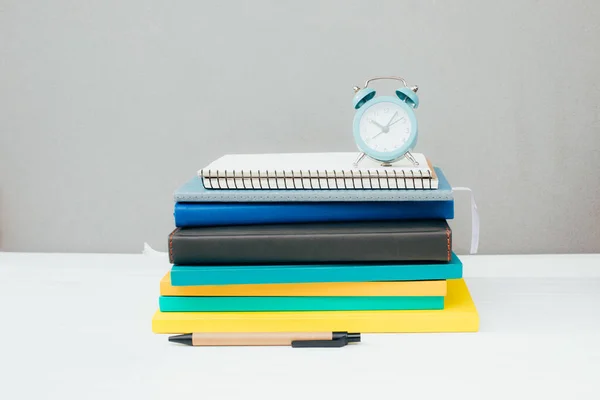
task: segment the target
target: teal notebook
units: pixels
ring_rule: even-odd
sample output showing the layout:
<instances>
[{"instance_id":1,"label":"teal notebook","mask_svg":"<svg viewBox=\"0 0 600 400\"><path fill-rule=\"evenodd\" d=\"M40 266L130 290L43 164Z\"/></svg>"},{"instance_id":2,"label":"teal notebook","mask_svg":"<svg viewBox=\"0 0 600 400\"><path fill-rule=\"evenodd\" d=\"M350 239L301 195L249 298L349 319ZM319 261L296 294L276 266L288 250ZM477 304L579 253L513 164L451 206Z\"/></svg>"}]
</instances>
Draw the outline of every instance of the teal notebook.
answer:
<instances>
[{"instance_id":1,"label":"teal notebook","mask_svg":"<svg viewBox=\"0 0 600 400\"><path fill-rule=\"evenodd\" d=\"M381 189L377 190L367 189L304 190L283 189L263 190L209 189L205 188L200 177L196 176L177 189L174 194L174 202L306 202L310 201L327 202L346 201L351 202L378 201L436 201L453 200L453 190L440 168L434 167L440 183L436 190L409 189Z\"/></svg>"},{"instance_id":2,"label":"teal notebook","mask_svg":"<svg viewBox=\"0 0 600 400\"><path fill-rule=\"evenodd\" d=\"M308 283L313 282L351 282L384 281L439 280L462 278L462 263L453 252L451 261L447 263L430 263L426 262L406 264L334 264L312 265L288 265L202 266L191 266L173 265L171 269L171 285L176 286L226 285L239 284Z\"/></svg>"},{"instance_id":3,"label":"teal notebook","mask_svg":"<svg viewBox=\"0 0 600 400\"><path fill-rule=\"evenodd\" d=\"M413 296L373 297L367 296L345 297L195 297L180 297L160 296L159 301L160 312L236 312L259 311L345 311L368 310L436 310L444 308L444 297L438 296Z\"/></svg>"}]
</instances>

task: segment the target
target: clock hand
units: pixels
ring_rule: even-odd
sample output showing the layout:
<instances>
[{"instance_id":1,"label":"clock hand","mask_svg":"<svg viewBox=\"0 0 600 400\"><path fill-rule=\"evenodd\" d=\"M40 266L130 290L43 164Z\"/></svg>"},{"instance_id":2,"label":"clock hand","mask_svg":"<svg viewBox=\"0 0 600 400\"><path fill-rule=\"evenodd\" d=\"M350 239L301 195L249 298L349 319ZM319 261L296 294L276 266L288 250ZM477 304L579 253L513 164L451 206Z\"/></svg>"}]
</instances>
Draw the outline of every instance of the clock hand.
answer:
<instances>
[{"instance_id":1,"label":"clock hand","mask_svg":"<svg viewBox=\"0 0 600 400\"><path fill-rule=\"evenodd\" d=\"M404 119L404 117L399 119L395 121L394 122L387 125L388 128L393 125L402 120L403 119Z\"/></svg>"},{"instance_id":2,"label":"clock hand","mask_svg":"<svg viewBox=\"0 0 600 400\"><path fill-rule=\"evenodd\" d=\"M374 124L378 126L379 128L384 129L385 129L385 126L382 125L375 121L376 120L370 119L369 121Z\"/></svg>"},{"instance_id":3,"label":"clock hand","mask_svg":"<svg viewBox=\"0 0 600 400\"><path fill-rule=\"evenodd\" d=\"M385 126L388 127L390 126L390 124L397 115L398 113L398 111L396 111L390 119L387 125Z\"/></svg>"},{"instance_id":4,"label":"clock hand","mask_svg":"<svg viewBox=\"0 0 600 400\"><path fill-rule=\"evenodd\" d=\"M393 119L397 116L398 112L396 111L391 118L386 126L384 126L371 119L370 122L371 122L381 128L382 130L371 138L371 140L374 139L383 133L385 133L389 132L389 128L392 124ZM395 123L401 120L402 118L394 122Z\"/></svg>"},{"instance_id":5,"label":"clock hand","mask_svg":"<svg viewBox=\"0 0 600 400\"><path fill-rule=\"evenodd\" d=\"M374 139L381 134L386 132L387 131L383 130L382 131L378 133L371 138L371 140Z\"/></svg>"}]
</instances>

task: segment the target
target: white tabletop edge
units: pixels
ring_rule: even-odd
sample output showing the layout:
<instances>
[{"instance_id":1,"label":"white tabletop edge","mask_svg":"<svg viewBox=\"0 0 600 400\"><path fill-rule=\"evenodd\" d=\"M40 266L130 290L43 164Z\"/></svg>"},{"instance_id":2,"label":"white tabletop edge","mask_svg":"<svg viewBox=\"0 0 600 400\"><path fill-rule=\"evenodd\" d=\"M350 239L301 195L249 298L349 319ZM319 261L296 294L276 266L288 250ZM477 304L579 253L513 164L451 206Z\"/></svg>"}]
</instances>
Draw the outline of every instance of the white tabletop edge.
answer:
<instances>
[{"instance_id":1,"label":"white tabletop edge","mask_svg":"<svg viewBox=\"0 0 600 400\"><path fill-rule=\"evenodd\" d=\"M574 278L587 277L600 277L600 254L544 254L522 255L458 255L464 266L463 274L465 278L520 277ZM166 272L171 267L166 253L151 251L143 254L87 253L36 253L14 252L0 252L0 267L13 266L45 266L54 265L64 267L84 268L96 265L102 266L106 263L112 264L116 258L120 261L130 261L134 264L145 264L146 261L161 268Z\"/></svg>"}]
</instances>

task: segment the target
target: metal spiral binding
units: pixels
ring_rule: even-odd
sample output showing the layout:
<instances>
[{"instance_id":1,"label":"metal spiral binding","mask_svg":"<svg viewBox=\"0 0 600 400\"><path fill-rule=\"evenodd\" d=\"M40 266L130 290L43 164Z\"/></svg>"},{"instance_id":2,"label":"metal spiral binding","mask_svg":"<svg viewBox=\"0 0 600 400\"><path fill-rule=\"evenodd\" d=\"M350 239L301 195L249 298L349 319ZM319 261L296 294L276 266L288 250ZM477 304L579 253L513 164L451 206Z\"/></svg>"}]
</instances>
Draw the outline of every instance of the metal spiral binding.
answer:
<instances>
[{"instance_id":1,"label":"metal spiral binding","mask_svg":"<svg viewBox=\"0 0 600 400\"><path fill-rule=\"evenodd\" d=\"M217 171L217 181L218 189L221 189L221 186L219 176L219 171Z\"/></svg>"},{"instance_id":2,"label":"metal spiral binding","mask_svg":"<svg viewBox=\"0 0 600 400\"><path fill-rule=\"evenodd\" d=\"M214 173L211 169L207 171L201 170L200 177L204 180L208 180L208 187L212 189L252 189L256 190L277 189L320 189L324 190L339 189L367 189L371 190L400 189L399 180L403 182L403 189L417 189L432 190L432 174L429 170L425 175L422 170L415 173L412 169L409 176L405 171L387 170L381 172L377 170L373 173L366 174L361 170L352 170L345 172L341 171L339 176L337 170L333 170L333 177L325 171L323 176L319 170L311 170L296 172L291 169L291 177L284 169L282 177L276 170L271 173L267 171L263 172L259 170L255 173L251 170L246 171L249 176L244 175L244 170L236 171L221 170ZM416 184L420 180L422 186L418 189ZM356 180L360 180L360 186L357 185ZM412 181L412 188L407 184ZM296 183L298 178L301 183ZM263 180L267 182L265 187ZM377 187L373 184L377 181ZM290 178L291 184L287 183ZM351 187L348 181L352 182ZM279 182L283 178L283 183ZM308 184L304 182L308 179ZM382 182L386 182L385 187ZM325 183L320 182L324 179ZM342 183L338 182L341 178ZM368 188L366 184L368 179Z\"/></svg>"},{"instance_id":3,"label":"metal spiral binding","mask_svg":"<svg viewBox=\"0 0 600 400\"><path fill-rule=\"evenodd\" d=\"M302 186L302 190L303 189L305 188L304 184L304 180L301 175L300 181ZM292 178L295 183L295 177L293 169L292 171Z\"/></svg>"},{"instance_id":4,"label":"metal spiral binding","mask_svg":"<svg viewBox=\"0 0 600 400\"><path fill-rule=\"evenodd\" d=\"M432 189L432 181L431 183L432 176L431 171L428 171L429 188L431 191Z\"/></svg>"}]
</instances>

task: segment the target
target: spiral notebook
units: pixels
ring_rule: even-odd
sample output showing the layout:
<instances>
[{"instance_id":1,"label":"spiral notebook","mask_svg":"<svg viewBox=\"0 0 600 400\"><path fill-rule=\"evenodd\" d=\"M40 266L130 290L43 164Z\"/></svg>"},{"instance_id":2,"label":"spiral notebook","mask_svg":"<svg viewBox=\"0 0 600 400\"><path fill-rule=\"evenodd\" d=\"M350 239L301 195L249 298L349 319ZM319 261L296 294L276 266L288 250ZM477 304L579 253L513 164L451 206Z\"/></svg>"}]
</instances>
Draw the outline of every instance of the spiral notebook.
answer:
<instances>
[{"instance_id":1,"label":"spiral notebook","mask_svg":"<svg viewBox=\"0 0 600 400\"><path fill-rule=\"evenodd\" d=\"M402 159L386 167L368 158L363 159L357 168L353 164L359 153L345 152L331 152L329 153L290 153L268 154L232 154L223 156L197 172L206 189L234 189L269 190L302 189L311 190L322 189L326 190L345 189L409 189L430 190L438 188L439 181L431 162L422 153L412 153L418 165L414 165L407 159Z\"/></svg>"}]
</instances>

